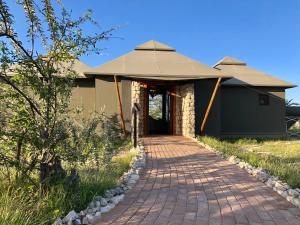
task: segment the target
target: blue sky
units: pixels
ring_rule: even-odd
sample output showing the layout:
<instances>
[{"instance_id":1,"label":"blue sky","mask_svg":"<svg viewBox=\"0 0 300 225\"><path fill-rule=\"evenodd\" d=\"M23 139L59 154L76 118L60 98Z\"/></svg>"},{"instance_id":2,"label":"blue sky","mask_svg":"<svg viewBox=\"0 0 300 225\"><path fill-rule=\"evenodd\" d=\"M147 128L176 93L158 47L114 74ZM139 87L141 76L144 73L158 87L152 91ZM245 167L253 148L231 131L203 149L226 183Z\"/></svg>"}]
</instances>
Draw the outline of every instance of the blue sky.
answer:
<instances>
[{"instance_id":1,"label":"blue sky","mask_svg":"<svg viewBox=\"0 0 300 225\"><path fill-rule=\"evenodd\" d=\"M84 62L92 66L96 66L130 51L137 45L152 39L165 43L176 48L178 52L207 64L212 65L224 56L232 56L247 62L251 66L296 84L300 86L300 0L294 0L200 0L123 0L63 0L65 6L73 11L74 15L81 15L88 9L93 9L95 18L104 30L115 26L120 28L114 33L115 38L102 43L101 47L105 48L101 56L90 56L81 58ZM287 98L300 102L300 87L287 90ZM18 27L22 32L22 24Z\"/></svg>"}]
</instances>

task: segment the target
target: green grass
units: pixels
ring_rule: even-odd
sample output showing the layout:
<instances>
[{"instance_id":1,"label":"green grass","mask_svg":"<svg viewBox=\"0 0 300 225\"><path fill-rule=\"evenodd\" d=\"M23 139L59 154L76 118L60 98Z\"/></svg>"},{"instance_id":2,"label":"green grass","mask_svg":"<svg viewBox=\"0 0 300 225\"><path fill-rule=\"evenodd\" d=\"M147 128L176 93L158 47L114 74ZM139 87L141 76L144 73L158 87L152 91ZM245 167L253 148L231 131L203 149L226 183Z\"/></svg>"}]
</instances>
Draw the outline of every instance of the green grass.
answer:
<instances>
[{"instance_id":1,"label":"green grass","mask_svg":"<svg viewBox=\"0 0 300 225\"><path fill-rule=\"evenodd\" d=\"M100 170L89 168L89 166L83 166L79 169L80 181L79 190L66 190L63 185L58 185L52 188L45 195L41 196L37 190L32 186L23 184L21 185L13 184L9 184L2 179L0 182L0 225L32 225L51 224L56 218L65 216L69 211L74 209L78 212L83 209L85 209L94 196L103 194L104 191L117 185L118 180L122 174L129 169L131 160L137 153L124 150L112 159L112 163L110 167L105 169Z\"/></svg>"},{"instance_id":2,"label":"green grass","mask_svg":"<svg viewBox=\"0 0 300 225\"><path fill-rule=\"evenodd\" d=\"M281 179L285 181L294 188L300 188L300 141L292 140L262 140L248 139L226 140L219 140L215 138L207 137L199 137L198 139L219 151L223 152L227 156L233 155L249 163L254 166L264 168L272 175L278 176Z\"/></svg>"}]
</instances>

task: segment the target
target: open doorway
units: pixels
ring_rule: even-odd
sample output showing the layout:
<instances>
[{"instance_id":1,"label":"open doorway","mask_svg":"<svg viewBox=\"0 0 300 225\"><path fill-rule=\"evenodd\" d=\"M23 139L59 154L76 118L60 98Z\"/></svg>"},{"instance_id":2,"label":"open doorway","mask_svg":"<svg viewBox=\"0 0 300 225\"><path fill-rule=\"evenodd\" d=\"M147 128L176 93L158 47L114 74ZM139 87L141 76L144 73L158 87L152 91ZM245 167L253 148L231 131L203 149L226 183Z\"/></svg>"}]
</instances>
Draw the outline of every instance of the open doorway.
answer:
<instances>
[{"instance_id":1,"label":"open doorway","mask_svg":"<svg viewBox=\"0 0 300 225\"><path fill-rule=\"evenodd\" d=\"M152 135L155 134L173 134L173 130L174 122L173 118L174 116L174 108L175 100L173 95L172 97L172 92L164 87L160 87L154 86L148 88L148 113L147 111L148 117L148 134Z\"/></svg>"}]
</instances>

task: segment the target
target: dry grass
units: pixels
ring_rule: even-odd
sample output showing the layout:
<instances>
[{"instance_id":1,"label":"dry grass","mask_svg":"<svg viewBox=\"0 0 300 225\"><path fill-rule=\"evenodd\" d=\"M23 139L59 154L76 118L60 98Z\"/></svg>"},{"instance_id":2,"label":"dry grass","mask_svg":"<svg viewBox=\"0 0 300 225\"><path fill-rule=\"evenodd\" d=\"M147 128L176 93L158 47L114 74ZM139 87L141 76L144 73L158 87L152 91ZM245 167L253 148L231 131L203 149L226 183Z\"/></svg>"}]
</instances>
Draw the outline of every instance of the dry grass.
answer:
<instances>
[{"instance_id":1,"label":"dry grass","mask_svg":"<svg viewBox=\"0 0 300 225\"><path fill-rule=\"evenodd\" d=\"M222 152L228 156L234 155L256 167L261 167L267 170L271 174L279 177L290 185L295 188L297 187L300 188L300 140L262 140L248 139L226 140L219 140L215 138L207 137L199 137L199 140Z\"/></svg>"},{"instance_id":2,"label":"dry grass","mask_svg":"<svg viewBox=\"0 0 300 225\"><path fill-rule=\"evenodd\" d=\"M49 225L53 223L54 219L65 216L70 210L75 210L78 212L86 207L93 198L94 196L103 194L105 190L116 186L119 179L122 174L129 169L131 160L138 153L136 152L128 151L128 147L126 152L125 148L120 155L113 157L110 167L101 169L92 168L88 165L82 166L78 168L80 177L79 190L70 190L59 184L50 189L45 195L40 195L38 190L36 190L33 186L25 184L16 184L14 183L8 184L0 174L0 224L3 225Z\"/></svg>"}]
</instances>

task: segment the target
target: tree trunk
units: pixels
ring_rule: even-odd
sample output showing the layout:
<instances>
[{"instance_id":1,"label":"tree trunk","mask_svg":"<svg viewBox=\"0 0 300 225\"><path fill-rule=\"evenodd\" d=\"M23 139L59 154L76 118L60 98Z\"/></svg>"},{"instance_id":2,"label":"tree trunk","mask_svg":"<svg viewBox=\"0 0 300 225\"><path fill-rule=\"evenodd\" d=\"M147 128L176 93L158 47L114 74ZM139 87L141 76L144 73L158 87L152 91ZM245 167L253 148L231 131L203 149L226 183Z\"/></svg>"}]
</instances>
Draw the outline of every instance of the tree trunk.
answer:
<instances>
[{"instance_id":1,"label":"tree trunk","mask_svg":"<svg viewBox=\"0 0 300 225\"><path fill-rule=\"evenodd\" d=\"M42 186L43 187L50 186L60 180L64 178L65 178L66 174L65 170L63 169L61 165L61 160L58 158L60 157L54 157L54 159L52 162L48 163L40 163L40 183Z\"/></svg>"},{"instance_id":2,"label":"tree trunk","mask_svg":"<svg viewBox=\"0 0 300 225\"><path fill-rule=\"evenodd\" d=\"M50 165L47 163L40 163L40 182L42 186L45 186L48 181L50 178Z\"/></svg>"}]
</instances>

